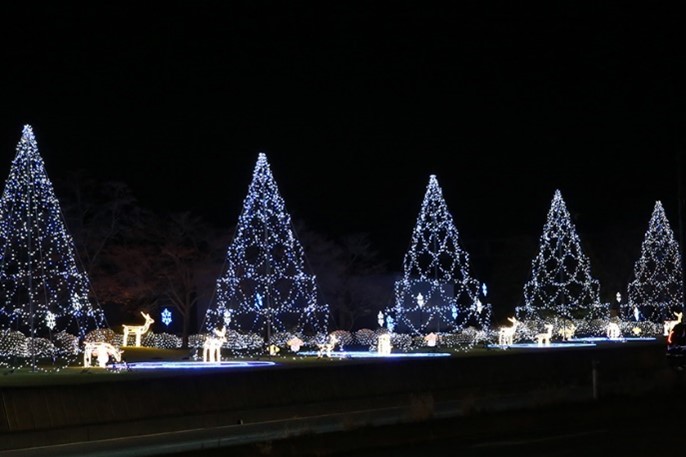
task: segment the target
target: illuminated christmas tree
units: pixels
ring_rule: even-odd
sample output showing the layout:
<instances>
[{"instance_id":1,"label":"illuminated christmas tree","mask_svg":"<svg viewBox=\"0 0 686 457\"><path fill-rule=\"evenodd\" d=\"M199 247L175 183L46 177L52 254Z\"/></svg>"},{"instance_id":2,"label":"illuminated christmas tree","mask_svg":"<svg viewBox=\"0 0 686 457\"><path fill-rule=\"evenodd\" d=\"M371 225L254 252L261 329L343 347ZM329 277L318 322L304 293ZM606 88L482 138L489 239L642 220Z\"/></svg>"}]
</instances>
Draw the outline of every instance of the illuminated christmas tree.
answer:
<instances>
[{"instance_id":1,"label":"illuminated christmas tree","mask_svg":"<svg viewBox=\"0 0 686 457\"><path fill-rule=\"evenodd\" d=\"M58 359L64 362L75 355L76 345L89 331L105 327L106 323L102 310L91 303L89 279L79 266L73 241L66 229L59 204L47 175L31 126L25 125L0 202L0 357L3 364L17 367L30 365L34 370L47 359L54 366Z\"/></svg>"},{"instance_id":2,"label":"illuminated christmas tree","mask_svg":"<svg viewBox=\"0 0 686 457\"><path fill-rule=\"evenodd\" d=\"M634 265L634 280L629 283L628 290L628 301L622 308L622 317L627 320L634 321L649 321L660 324L667 320L675 319L674 312L681 312L683 300L681 269L681 259L678 245L666 216L661 202L657 200L641 248L641 256Z\"/></svg>"},{"instance_id":3,"label":"illuminated christmas tree","mask_svg":"<svg viewBox=\"0 0 686 457\"><path fill-rule=\"evenodd\" d=\"M480 288L479 282L470 275L469 256L460 246L459 235L443 197L442 192L435 175L431 175L411 239L411 245L404 257L403 266L404 273L403 278L395 282L395 305L386 313L395 324L393 329L399 333L424 334L431 332L453 332L461 330L467 326L488 327L490 318L490 305L483 304L479 298Z\"/></svg>"},{"instance_id":4,"label":"illuminated christmas tree","mask_svg":"<svg viewBox=\"0 0 686 457\"><path fill-rule=\"evenodd\" d=\"M217 282L216 298L206 313L204 327L209 333L226 326L244 334L259 334L268 344L271 336L278 332L286 332L309 336L327 332L329 313L328 306L319 303L315 276L306 272L304 251L292 228L291 220L272 174L265 153L260 153L237 226L234 238L228 249L225 268Z\"/></svg>"},{"instance_id":5,"label":"illuminated christmas tree","mask_svg":"<svg viewBox=\"0 0 686 457\"><path fill-rule=\"evenodd\" d=\"M531 278L524 286L524 306L516 308L516 317L521 321L529 321L540 327L535 321L549 321L556 318L567 320L577 319L590 320L604 317L605 311L599 300L599 282L591 276L589 259L583 253L577 233L560 192L556 190L542 233L538 255L532 260Z\"/></svg>"}]
</instances>

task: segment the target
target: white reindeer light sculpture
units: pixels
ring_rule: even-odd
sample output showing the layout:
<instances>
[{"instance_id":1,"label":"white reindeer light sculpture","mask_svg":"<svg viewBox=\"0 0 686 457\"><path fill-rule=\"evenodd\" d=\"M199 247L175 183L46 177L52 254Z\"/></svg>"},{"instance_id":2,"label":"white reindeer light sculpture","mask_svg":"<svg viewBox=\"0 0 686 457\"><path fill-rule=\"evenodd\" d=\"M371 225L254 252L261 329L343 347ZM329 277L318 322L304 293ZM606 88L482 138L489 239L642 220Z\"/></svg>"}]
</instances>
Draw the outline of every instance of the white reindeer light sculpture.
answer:
<instances>
[{"instance_id":1,"label":"white reindeer light sculpture","mask_svg":"<svg viewBox=\"0 0 686 457\"><path fill-rule=\"evenodd\" d=\"M537 343L539 346L544 346L542 345L549 346L550 344L550 340L552 336L553 329L553 325L551 324L547 324L545 325L546 329L546 332L542 333L540 333L536 335Z\"/></svg>"},{"instance_id":2,"label":"white reindeer light sculpture","mask_svg":"<svg viewBox=\"0 0 686 457\"><path fill-rule=\"evenodd\" d=\"M221 346L227 341L226 334L226 329L225 327L219 330L215 328L213 331L216 336L208 336L203 343L203 361L208 362L221 362Z\"/></svg>"},{"instance_id":3,"label":"white reindeer light sculpture","mask_svg":"<svg viewBox=\"0 0 686 457\"><path fill-rule=\"evenodd\" d=\"M571 324L563 327L558 331L559 334L565 342L573 338L575 334L576 328L575 324Z\"/></svg>"},{"instance_id":4,"label":"white reindeer light sculpture","mask_svg":"<svg viewBox=\"0 0 686 457\"><path fill-rule=\"evenodd\" d=\"M513 325L505 327L500 327L499 332L499 345L504 346L508 346L513 344L514 335L517 328L520 322L514 317L509 317L507 318Z\"/></svg>"},{"instance_id":5,"label":"white reindeer light sculpture","mask_svg":"<svg viewBox=\"0 0 686 457\"><path fill-rule=\"evenodd\" d=\"M683 315L683 312L674 312L674 313L677 318L676 320L666 320L664 323L664 336L668 336L669 334L676 324L680 323Z\"/></svg>"},{"instance_id":6,"label":"white reindeer light sculpture","mask_svg":"<svg viewBox=\"0 0 686 457\"><path fill-rule=\"evenodd\" d=\"M141 347L141 336L148 331L150 326L154 321L148 313L141 312L141 313L145 319L145 324L137 326L129 325L123 325L123 341L122 346L128 346L128 337L131 332L135 335L135 347Z\"/></svg>"},{"instance_id":7,"label":"white reindeer light sculpture","mask_svg":"<svg viewBox=\"0 0 686 457\"><path fill-rule=\"evenodd\" d=\"M621 337L621 332L620 328L618 324L614 322L612 322L608 324L606 334L608 339L620 339Z\"/></svg>"},{"instance_id":8,"label":"white reindeer light sculpture","mask_svg":"<svg viewBox=\"0 0 686 457\"><path fill-rule=\"evenodd\" d=\"M121 355L123 351L121 351L110 344L105 342L86 342L84 348L84 360L83 364L86 368L92 366L92 356L95 355L97 359L98 366L102 368L106 368L107 363L112 356L116 362L121 362Z\"/></svg>"}]
</instances>

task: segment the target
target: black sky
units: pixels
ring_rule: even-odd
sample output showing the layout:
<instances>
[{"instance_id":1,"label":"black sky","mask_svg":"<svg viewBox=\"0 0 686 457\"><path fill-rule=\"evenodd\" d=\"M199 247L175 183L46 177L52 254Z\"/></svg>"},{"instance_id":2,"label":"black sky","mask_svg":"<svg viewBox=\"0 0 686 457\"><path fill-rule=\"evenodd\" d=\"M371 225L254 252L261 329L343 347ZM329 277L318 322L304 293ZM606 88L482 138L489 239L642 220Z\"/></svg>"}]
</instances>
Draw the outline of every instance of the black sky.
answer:
<instances>
[{"instance_id":1,"label":"black sky","mask_svg":"<svg viewBox=\"0 0 686 457\"><path fill-rule=\"evenodd\" d=\"M646 227L655 201L661 200L676 231L677 223L677 155L685 151L686 92L685 2L568 1L552 2L440 1L397 1L232 2L217 1L12 3L0 5L2 62L0 104L0 169L6 177L23 124L32 123L51 178L81 167L100 177L128 182L143 206L165 210L191 210L228 229L236 222L259 151L265 152L290 214L327 233L368 232L392 265L400 267L430 174L436 174L461 235L466 241L501 239L519 235L539 237L554 190L560 188L582 237L594 232Z\"/></svg>"}]
</instances>

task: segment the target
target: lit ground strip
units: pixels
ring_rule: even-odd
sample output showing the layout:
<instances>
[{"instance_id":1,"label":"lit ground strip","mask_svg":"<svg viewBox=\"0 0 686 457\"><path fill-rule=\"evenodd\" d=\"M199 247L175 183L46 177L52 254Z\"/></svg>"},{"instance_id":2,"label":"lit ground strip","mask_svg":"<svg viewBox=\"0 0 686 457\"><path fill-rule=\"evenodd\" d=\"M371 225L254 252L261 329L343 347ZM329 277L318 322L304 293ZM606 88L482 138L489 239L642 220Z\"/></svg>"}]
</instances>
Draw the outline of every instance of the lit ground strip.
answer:
<instances>
[{"instance_id":1,"label":"lit ground strip","mask_svg":"<svg viewBox=\"0 0 686 457\"><path fill-rule=\"evenodd\" d=\"M548 345L540 345L537 343L515 343L511 345L506 345L490 344L486 347L493 349L503 349L514 348L531 349L544 349L559 348L582 347L593 347L597 344L590 342L565 342L563 343L551 343Z\"/></svg>"},{"instance_id":2,"label":"lit ground strip","mask_svg":"<svg viewBox=\"0 0 686 457\"><path fill-rule=\"evenodd\" d=\"M613 343L620 342L618 343L637 341L654 341L657 339L654 337L626 337L618 338L596 337L585 337L583 338L575 338L568 340L575 343L580 342L591 342L595 343L602 342L608 342Z\"/></svg>"},{"instance_id":3,"label":"lit ground strip","mask_svg":"<svg viewBox=\"0 0 686 457\"><path fill-rule=\"evenodd\" d=\"M380 354L376 352L362 351L336 351L331 353L330 357L333 358L415 358L438 357L450 356L450 353L442 353L438 352L434 353L392 353L388 355ZM319 352L309 351L303 351L298 353L300 356L318 356ZM321 357L327 357L325 354Z\"/></svg>"},{"instance_id":4,"label":"lit ground strip","mask_svg":"<svg viewBox=\"0 0 686 457\"><path fill-rule=\"evenodd\" d=\"M134 370L141 369L205 369L228 368L248 368L272 366L276 365L275 362L267 361L230 361L214 362L192 361L161 361L159 362L137 362L125 364L116 364L114 368L121 369L130 369Z\"/></svg>"}]
</instances>

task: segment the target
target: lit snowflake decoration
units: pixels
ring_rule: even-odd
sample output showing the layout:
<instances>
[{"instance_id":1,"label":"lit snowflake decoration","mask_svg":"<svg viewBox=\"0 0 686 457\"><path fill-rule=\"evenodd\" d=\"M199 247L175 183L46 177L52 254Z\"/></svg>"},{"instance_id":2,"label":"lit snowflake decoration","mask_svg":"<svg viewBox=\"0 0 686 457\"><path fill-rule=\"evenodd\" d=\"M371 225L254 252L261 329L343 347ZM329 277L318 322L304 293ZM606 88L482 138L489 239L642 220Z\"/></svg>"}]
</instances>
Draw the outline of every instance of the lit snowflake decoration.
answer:
<instances>
[{"instance_id":1,"label":"lit snowflake decoration","mask_svg":"<svg viewBox=\"0 0 686 457\"><path fill-rule=\"evenodd\" d=\"M47 311L45 321L46 319L46 325L50 330L54 329L54 328L56 324L56 315L49 311Z\"/></svg>"},{"instance_id":2,"label":"lit snowflake decoration","mask_svg":"<svg viewBox=\"0 0 686 457\"><path fill-rule=\"evenodd\" d=\"M162 318L162 322L166 325L164 326L168 326L171 324L172 320L172 314L169 309L165 308L162 312L161 314Z\"/></svg>"}]
</instances>

